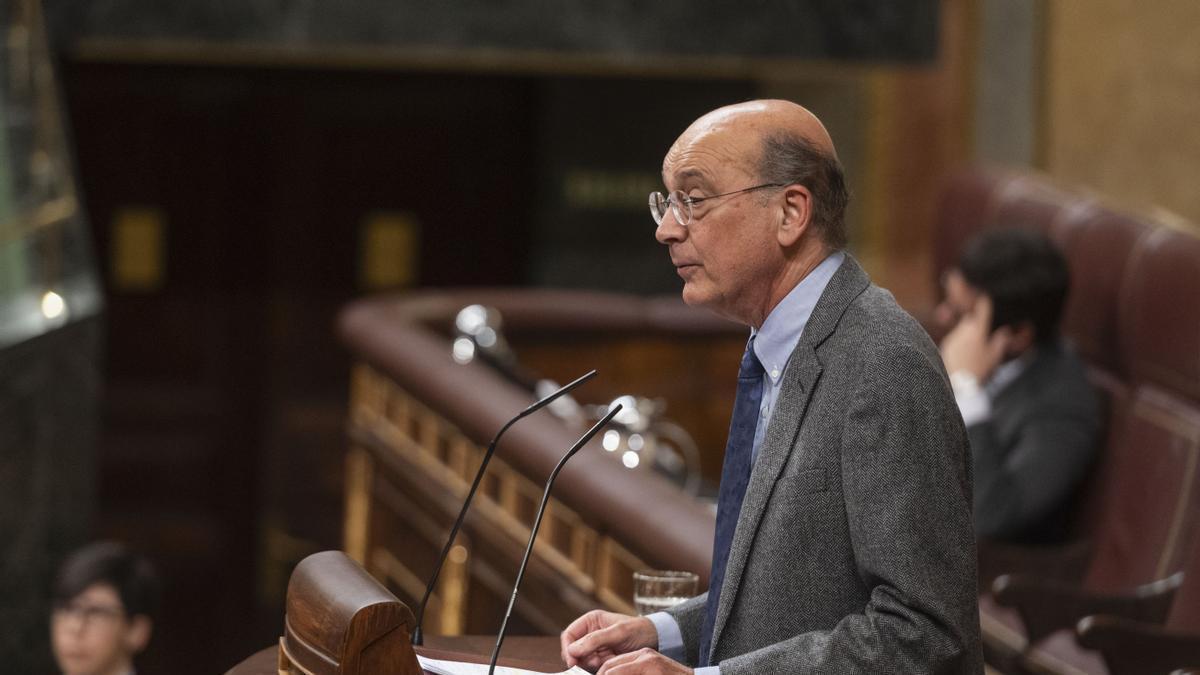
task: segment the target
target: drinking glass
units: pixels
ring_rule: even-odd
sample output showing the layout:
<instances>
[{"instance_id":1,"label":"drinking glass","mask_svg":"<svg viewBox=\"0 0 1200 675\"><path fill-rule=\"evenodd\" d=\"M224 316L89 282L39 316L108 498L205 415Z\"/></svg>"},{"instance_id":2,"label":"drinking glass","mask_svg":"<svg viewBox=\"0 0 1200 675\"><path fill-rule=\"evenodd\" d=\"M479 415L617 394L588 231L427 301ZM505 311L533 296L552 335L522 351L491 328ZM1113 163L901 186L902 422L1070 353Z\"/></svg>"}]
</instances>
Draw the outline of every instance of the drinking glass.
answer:
<instances>
[{"instance_id":1,"label":"drinking glass","mask_svg":"<svg viewBox=\"0 0 1200 675\"><path fill-rule=\"evenodd\" d=\"M634 573L634 602L636 610L641 616L663 610L685 601L696 594L698 583L698 576L692 572L665 570L643 570Z\"/></svg>"}]
</instances>

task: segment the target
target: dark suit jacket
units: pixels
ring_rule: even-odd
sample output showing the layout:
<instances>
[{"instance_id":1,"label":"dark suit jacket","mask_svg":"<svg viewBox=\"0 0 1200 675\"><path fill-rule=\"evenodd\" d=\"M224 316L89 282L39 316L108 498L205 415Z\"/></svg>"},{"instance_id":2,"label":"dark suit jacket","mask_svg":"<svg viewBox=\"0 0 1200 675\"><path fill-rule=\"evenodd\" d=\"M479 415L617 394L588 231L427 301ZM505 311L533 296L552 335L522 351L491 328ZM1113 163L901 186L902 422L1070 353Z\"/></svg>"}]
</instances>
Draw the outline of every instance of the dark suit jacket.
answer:
<instances>
[{"instance_id":1,"label":"dark suit jacket","mask_svg":"<svg viewBox=\"0 0 1200 675\"><path fill-rule=\"evenodd\" d=\"M913 319L899 308L889 293L873 285L853 258L848 255L821 296L788 364L777 403L751 477L732 544L712 641L712 659L725 675L745 673L982 673L976 586L976 561L967 437L936 347ZM669 611L680 625L689 662L695 664L706 596L702 595Z\"/></svg>"},{"instance_id":2,"label":"dark suit jacket","mask_svg":"<svg viewBox=\"0 0 1200 675\"><path fill-rule=\"evenodd\" d=\"M1095 458L1100 429L1100 406L1079 359L1063 345L1055 344L1039 347L1031 364L993 399L991 419L968 427L974 461L976 529L982 537L1022 543L1047 543L1063 539L1066 529L1066 507Z\"/></svg>"}]
</instances>

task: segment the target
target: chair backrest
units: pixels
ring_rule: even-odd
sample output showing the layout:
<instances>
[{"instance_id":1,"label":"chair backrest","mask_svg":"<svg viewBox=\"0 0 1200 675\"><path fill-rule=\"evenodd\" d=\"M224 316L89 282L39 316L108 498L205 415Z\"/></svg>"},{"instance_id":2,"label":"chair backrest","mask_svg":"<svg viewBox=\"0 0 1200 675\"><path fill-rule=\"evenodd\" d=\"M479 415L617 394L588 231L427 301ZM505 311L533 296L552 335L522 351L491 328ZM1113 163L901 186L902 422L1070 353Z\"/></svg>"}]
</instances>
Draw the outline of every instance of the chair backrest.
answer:
<instances>
[{"instance_id":1,"label":"chair backrest","mask_svg":"<svg viewBox=\"0 0 1200 675\"><path fill-rule=\"evenodd\" d=\"M1116 451L1101 469L1113 476L1104 503L1104 526L1097 532L1094 562L1087 581L1097 586L1126 586L1164 577L1185 568L1200 528L1200 335L1200 238L1161 227L1138 238L1118 297L1120 362L1131 383L1131 398L1123 417Z\"/></svg>"},{"instance_id":2,"label":"chair backrest","mask_svg":"<svg viewBox=\"0 0 1200 675\"><path fill-rule=\"evenodd\" d=\"M1078 213L1088 211L1088 207L1095 202L1091 197L1067 191L1050 183L1037 174L1016 173L1011 175L999 186L997 198L990 206L987 225L993 227L1019 227L1036 229L1061 245L1076 225L1086 222L1078 217Z\"/></svg>"},{"instance_id":3,"label":"chair backrest","mask_svg":"<svg viewBox=\"0 0 1200 675\"><path fill-rule=\"evenodd\" d=\"M1079 508L1075 515L1073 532L1081 537L1097 531L1105 517L1105 501L1110 497L1107 483L1117 476L1107 467L1109 459L1121 451L1131 392L1127 367L1119 347L1119 301L1132 254L1139 240L1153 230L1152 226L1136 218L1104 209L1094 202L1075 202L1080 205L1059 221L1056 240L1062 248L1070 266L1071 287L1062 321L1062 328L1088 366L1090 379L1100 395L1103 406L1106 434L1093 472L1080 491Z\"/></svg>"},{"instance_id":4,"label":"chair backrest","mask_svg":"<svg viewBox=\"0 0 1200 675\"><path fill-rule=\"evenodd\" d=\"M1121 345L1122 356L1134 381L1150 384L1176 395L1193 407L1200 407L1200 238L1190 233L1160 227L1139 239L1120 299Z\"/></svg>"},{"instance_id":5,"label":"chair backrest","mask_svg":"<svg viewBox=\"0 0 1200 675\"><path fill-rule=\"evenodd\" d=\"M933 272L935 285L940 283L940 274L954 266L959 254L967 240L974 234L987 226L993 203L997 199L998 187L1003 179L1001 174L972 166L951 174L944 182L935 219L936 235L933 242Z\"/></svg>"},{"instance_id":6,"label":"chair backrest","mask_svg":"<svg viewBox=\"0 0 1200 675\"><path fill-rule=\"evenodd\" d=\"M1120 421L1120 431L1097 469L1093 496L1098 513L1092 523L1093 557L1085 584L1100 589L1121 589L1163 578L1182 569L1200 518L1200 492L1197 488L1197 453L1196 434L1200 427L1200 414L1177 399L1151 387L1139 387L1134 393Z\"/></svg>"}]
</instances>

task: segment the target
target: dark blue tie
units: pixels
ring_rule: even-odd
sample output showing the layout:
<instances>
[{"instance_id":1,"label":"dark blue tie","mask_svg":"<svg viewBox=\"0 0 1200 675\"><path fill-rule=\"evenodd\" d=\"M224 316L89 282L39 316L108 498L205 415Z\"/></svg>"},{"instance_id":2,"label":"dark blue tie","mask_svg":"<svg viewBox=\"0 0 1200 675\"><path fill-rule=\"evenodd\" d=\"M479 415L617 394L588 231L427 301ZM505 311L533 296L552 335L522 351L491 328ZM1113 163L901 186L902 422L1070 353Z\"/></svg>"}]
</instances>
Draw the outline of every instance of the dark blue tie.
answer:
<instances>
[{"instance_id":1,"label":"dark blue tie","mask_svg":"<svg viewBox=\"0 0 1200 675\"><path fill-rule=\"evenodd\" d=\"M762 390L764 369L753 350L754 337L749 340L739 371L737 391L724 460L718 498L718 509L712 559L712 568L704 622L700 642L699 665L709 666L709 655L714 626L729 553L740 511L751 473L753 443L762 400Z\"/></svg>"}]
</instances>

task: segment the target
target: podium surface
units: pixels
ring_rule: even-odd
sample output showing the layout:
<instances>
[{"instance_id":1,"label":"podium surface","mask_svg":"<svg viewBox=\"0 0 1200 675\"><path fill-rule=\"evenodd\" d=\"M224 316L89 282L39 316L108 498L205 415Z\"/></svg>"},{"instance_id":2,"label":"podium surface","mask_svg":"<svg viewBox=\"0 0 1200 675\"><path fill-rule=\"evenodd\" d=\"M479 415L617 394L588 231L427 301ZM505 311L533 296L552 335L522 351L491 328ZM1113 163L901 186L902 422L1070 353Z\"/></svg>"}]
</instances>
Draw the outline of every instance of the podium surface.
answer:
<instances>
[{"instance_id":1,"label":"podium surface","mask_svg":"<svg viewBox=\"0 0 1200 675\"><path fill-rule=\"evenodd\" d=\"M566 666L561 660L559 653L559 641L557 636L510 636L505 638L504 647L498 665L515 667L542 672L554 673L566 670ZM495 641L495 636L426 636L425 645L416 648L417 654L430 658L487 663ZM225 675L277 675L278 646L271 646L251 656L228 671Z\"/></svg>"}]
</instances>

